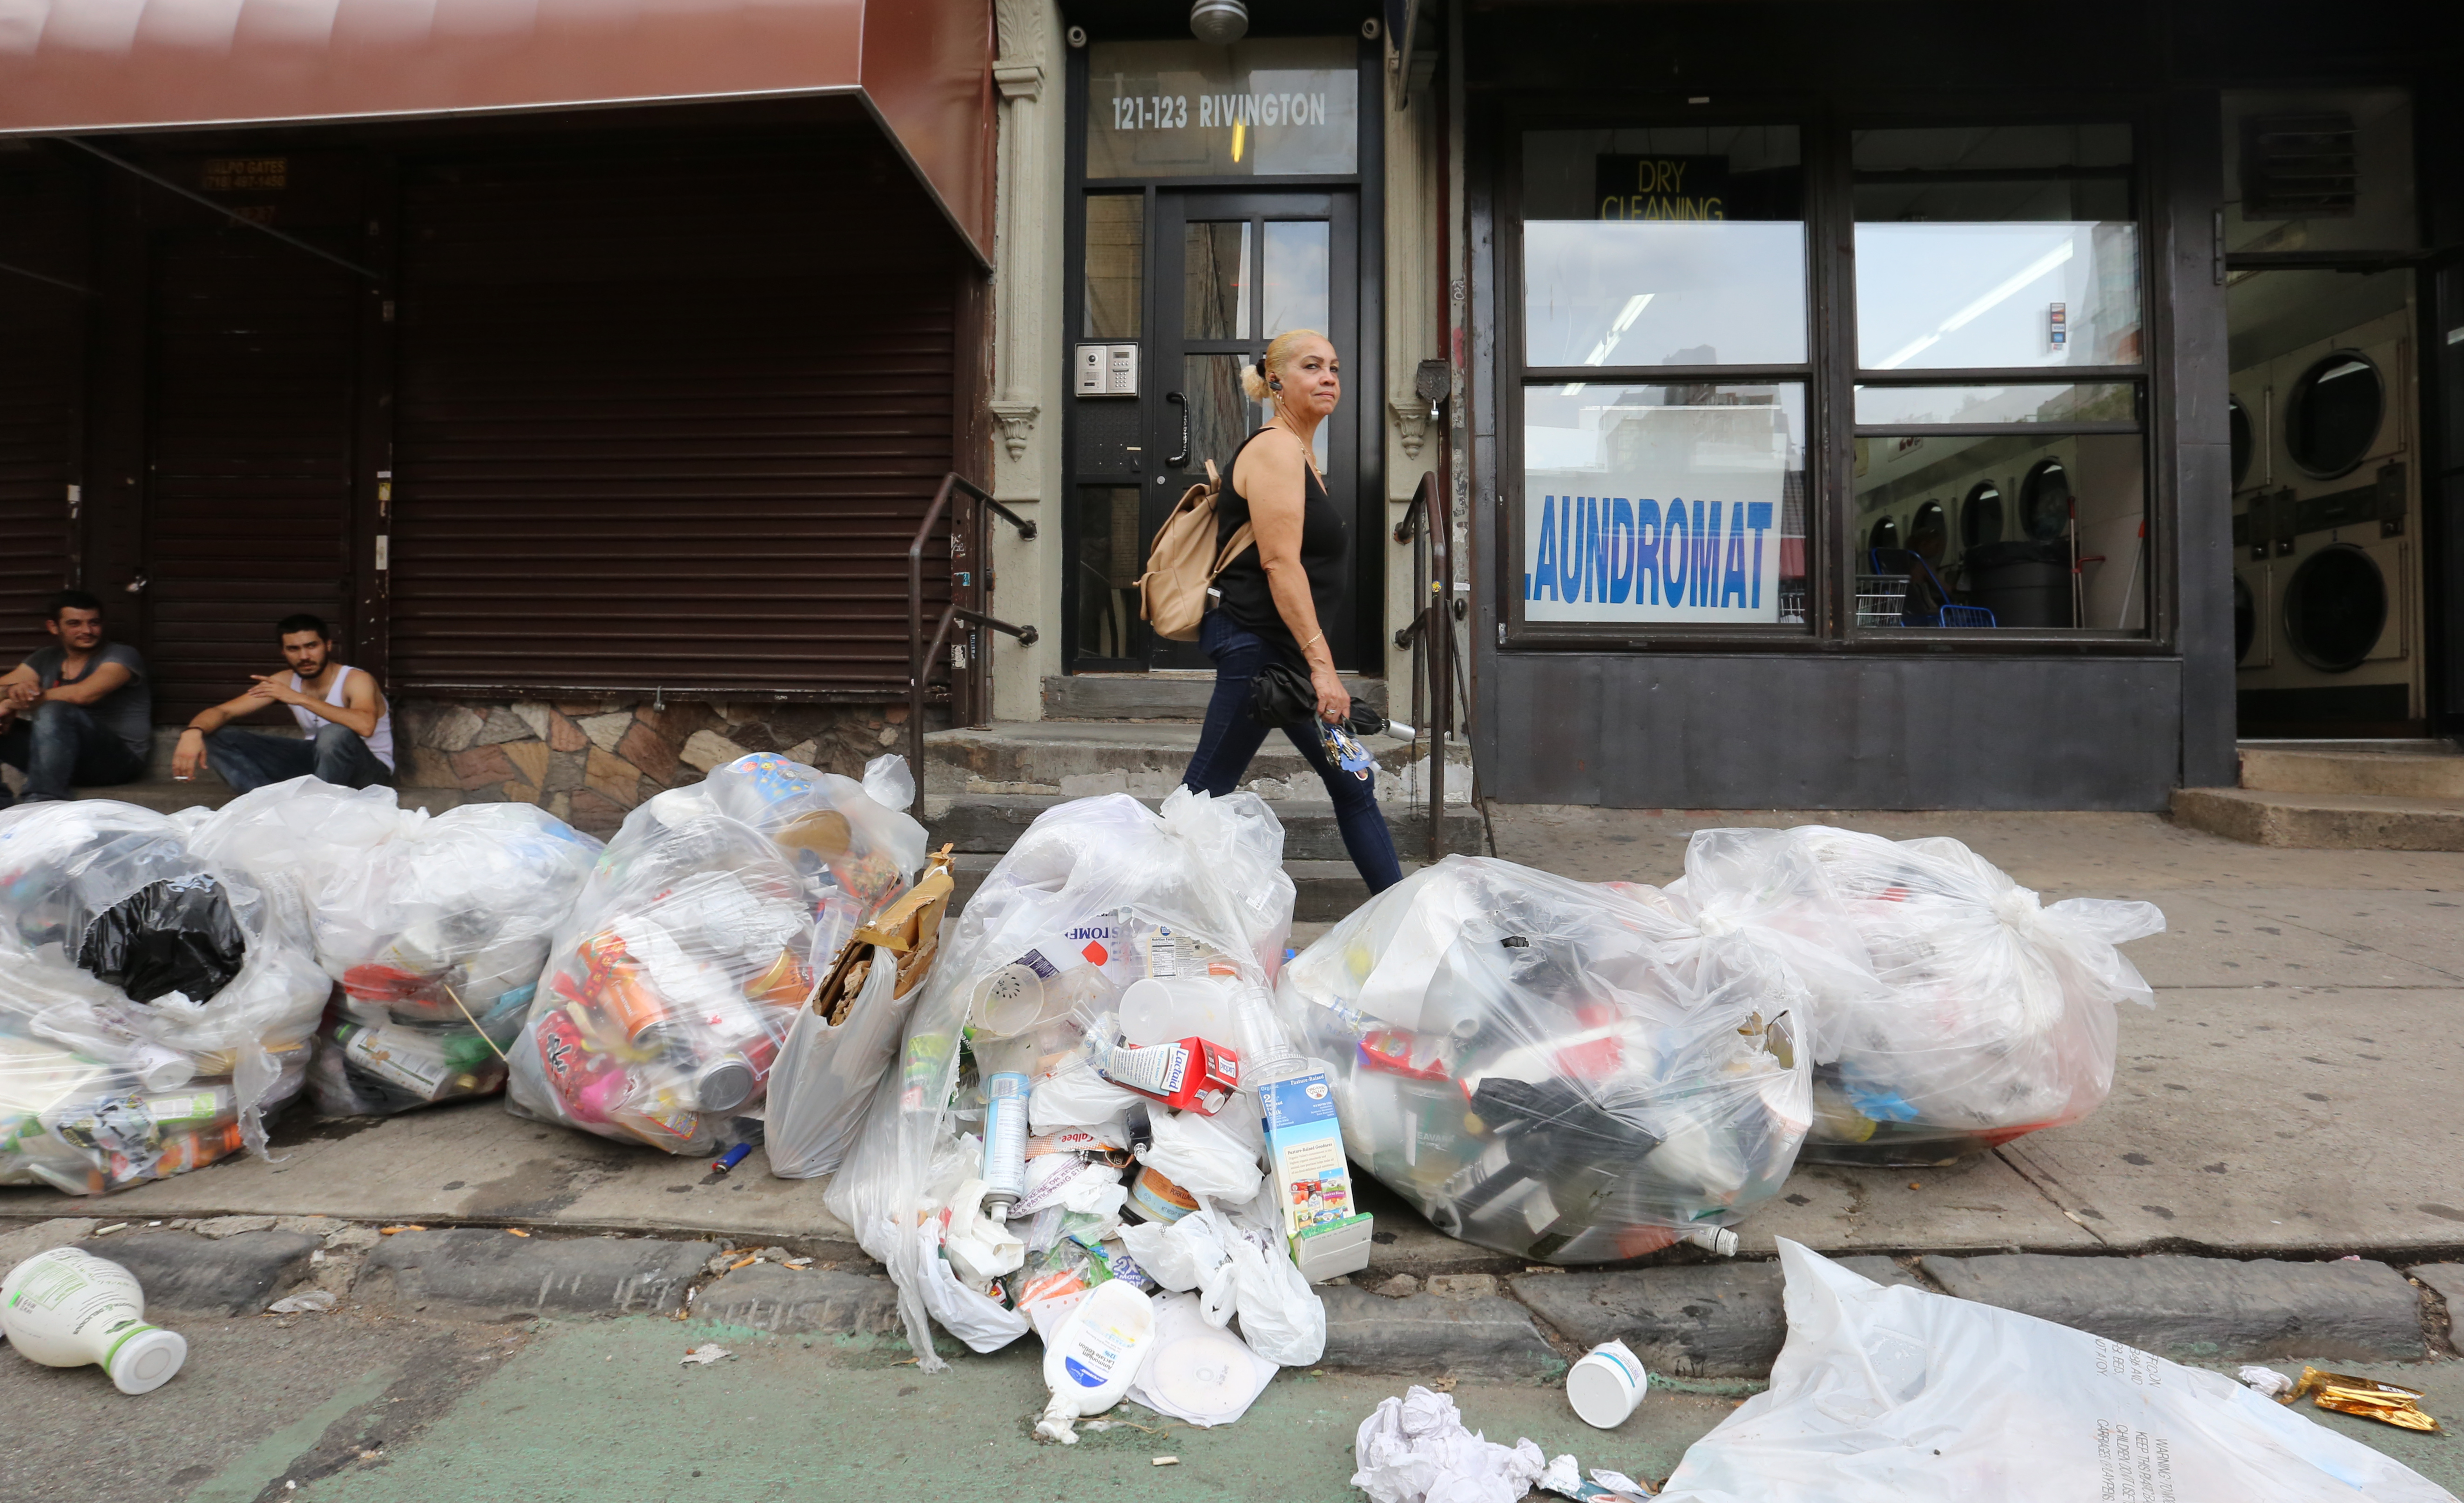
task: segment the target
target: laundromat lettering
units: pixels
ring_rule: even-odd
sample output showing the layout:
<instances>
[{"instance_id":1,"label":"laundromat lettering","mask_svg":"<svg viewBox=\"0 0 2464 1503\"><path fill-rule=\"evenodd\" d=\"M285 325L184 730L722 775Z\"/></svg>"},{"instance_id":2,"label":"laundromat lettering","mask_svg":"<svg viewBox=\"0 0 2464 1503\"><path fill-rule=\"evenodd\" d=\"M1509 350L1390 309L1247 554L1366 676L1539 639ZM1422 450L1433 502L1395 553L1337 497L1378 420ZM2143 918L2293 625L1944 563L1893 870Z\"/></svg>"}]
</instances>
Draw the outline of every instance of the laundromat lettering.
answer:
<instances>
[{"instance_id":1,"label":"laundromat lettering","mask_svg":"<svg viewBox=\"0 0 2464 1503\"><path fill-rule=\"evenodd\" d=\"M1687 194L1684 184L1688 170L1696 165L1693 159L1642 157L1635 162L1635 184L1629 190L1609 192L1602 200L1599 217L1605 220L1679 220L1722 221L1726 218L1724 198L1708 193Z\"/></svg>"},{"instance_id":2,"label":"laundromat lettering","mask_svg":"<svg viewBox=\"0 0 2464 1503\"><path fill-rule=\"evenodd\" d=\"M1523 597L1527 602L1676 607L1762 612L1766 552L1776 508L1771 503L1615 497L1544 495L1539 505L1536 550L1524 579Z\"/></svg>"}]
</instances>

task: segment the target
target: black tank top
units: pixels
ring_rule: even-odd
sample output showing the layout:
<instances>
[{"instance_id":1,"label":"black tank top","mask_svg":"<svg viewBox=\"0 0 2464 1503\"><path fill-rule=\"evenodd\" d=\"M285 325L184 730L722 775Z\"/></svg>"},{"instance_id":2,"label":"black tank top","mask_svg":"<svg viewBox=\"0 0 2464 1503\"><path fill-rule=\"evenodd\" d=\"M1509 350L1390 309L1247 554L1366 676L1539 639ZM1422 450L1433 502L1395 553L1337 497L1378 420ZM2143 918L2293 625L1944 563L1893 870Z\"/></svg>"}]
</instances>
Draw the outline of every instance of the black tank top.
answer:
<instances>
[{"instance_id":1,"label":"black tank top","mask_svg":"<svg viewBox=\"0 0 2464 1503\"><path fill-rule=\"evenodd\" d=\"M1305 510L1299 560L1309 583L1320 630L1330 630L1339 604L1346 540L1343 520L1313 466L1305 466ZM1299 643L1277 610L1258 549L1248 548L1217 577L1218 608L1237 624L1262 636L1296 665L1305 665ZM1250 505L1231 480L1240 455L1236 452L1218 500L1218 553L1239 527L1251 521ZM1265 431L1262 428L1243 445L1243 451Z\"/></svg>"}]
</instances>

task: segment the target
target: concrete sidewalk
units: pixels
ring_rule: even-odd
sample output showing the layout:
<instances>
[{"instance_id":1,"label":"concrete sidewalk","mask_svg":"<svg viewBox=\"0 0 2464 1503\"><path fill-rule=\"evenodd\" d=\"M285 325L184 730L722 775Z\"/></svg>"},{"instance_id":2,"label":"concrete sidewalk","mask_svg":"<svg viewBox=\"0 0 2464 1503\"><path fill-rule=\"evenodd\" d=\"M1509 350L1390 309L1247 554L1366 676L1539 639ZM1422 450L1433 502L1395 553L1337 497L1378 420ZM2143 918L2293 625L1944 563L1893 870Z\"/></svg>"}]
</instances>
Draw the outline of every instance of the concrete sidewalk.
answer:
<instances>
[{"instance_id":1,"label":"concrete sidewalk","mask_svg":"<svg viewBox=\"0 0 2464 1503\"><path fill-rule=\"evenodd\" d=\"M1831 815L1833 822L1887 835L1954 834L2045 895L2141 896L2165 908L2171 929L2129 949L2159 993L2154 1009L2125 1009L2114 1096L2084 1123L2033 1136L1955 1169L1799 1168L1787 1192L1739 1227L1748 1255L1769 1253L1777 1235L1833 1253L2185 1252L2312 1258L2364 1252L2409 1264L2453 1259L2464 1247L2464 1123L2453 1107L2464 1072L2463 854L2257 849L2177 829L2155 815L2054 814ZM322 1214L354 1220L707 1233L812 1248L847 1242L816 1183L774 1180L759 1153L726 1178L706 1165L511 1117L495 1103L471 1103L370 1122L318 1122L296 1111L275 1129L277 1162L239 1159L97 1202L26 1189L0 1190L0 1220L75 1215L134 1221L235 1214ZM1692 829L1725 824L1793 824L1823 817L1501 807L1491 810L1498 854L1585 878L1673 879ZM1519 1271L1519 1262L1444 1238L1373 1185L1365 1198L1381 1229L1373 1274Z\"/></svg>"}]
</instances>

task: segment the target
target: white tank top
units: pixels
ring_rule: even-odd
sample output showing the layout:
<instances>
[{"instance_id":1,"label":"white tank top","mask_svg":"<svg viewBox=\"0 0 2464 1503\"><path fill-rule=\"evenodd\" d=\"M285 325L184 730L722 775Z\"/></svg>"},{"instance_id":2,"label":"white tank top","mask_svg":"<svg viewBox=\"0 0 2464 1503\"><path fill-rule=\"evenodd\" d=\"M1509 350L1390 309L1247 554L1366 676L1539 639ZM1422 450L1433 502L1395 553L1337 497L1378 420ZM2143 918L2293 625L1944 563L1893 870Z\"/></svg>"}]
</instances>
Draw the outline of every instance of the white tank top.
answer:
<instances>
[{"instance_id":1,"label":"white tank top","mask_svg":"<svg viewBox=\"0 0 2464 1503\"><path fill-rule=\"evenodd\" d=\"M373 735L365 739L368 748L390 771L396 768L388 703L376 727ZM339 666L325 697L325 703L339 707L345 705L344 689L351 674L358 671L348 666ZM330 721L303 707L296 706L289 707L305 734L313 739ZM291 686L296 692L304 686L296 672L291 677Z\"/></svg>"}]
</instances>

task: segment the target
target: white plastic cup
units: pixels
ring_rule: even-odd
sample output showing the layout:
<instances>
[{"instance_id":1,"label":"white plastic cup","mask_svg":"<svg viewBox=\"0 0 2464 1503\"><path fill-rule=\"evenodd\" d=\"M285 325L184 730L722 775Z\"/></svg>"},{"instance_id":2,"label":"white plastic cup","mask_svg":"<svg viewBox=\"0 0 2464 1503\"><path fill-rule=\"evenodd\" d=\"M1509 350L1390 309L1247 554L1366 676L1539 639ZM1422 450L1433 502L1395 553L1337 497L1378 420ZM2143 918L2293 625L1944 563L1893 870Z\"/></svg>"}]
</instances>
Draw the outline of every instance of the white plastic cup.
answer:
<instances>
[{"instance_id":1,"label":"white plastic cup","mask_svg":"<svg viewBox=\"0 0 2464 1503\"><path fill-rule=\"evenodd\" d=\"M1569 1369L1566 1393L1576 1415L1588 1425L1604 1430L1617 1428L1636 1410L1647 1390L1647 1373L1639 1359L1624 1343L1614 1339L1594 1348Z\"/></svg>"},{"instance_id":2,"label":"white plastic cup","mask_svg":"<svg viewBox=\"0 0 2464 1503\"><path fill-rule=\"evenodd\" d=\"M1122 990L1118 1011L1121 1032L1131 1045L1151 1046L1195 1036L1229 1046L1242 1037L1236 1030L1237 987L1231 981L1201 977L1142 978Z\"/></svg>"}]
</instances>

